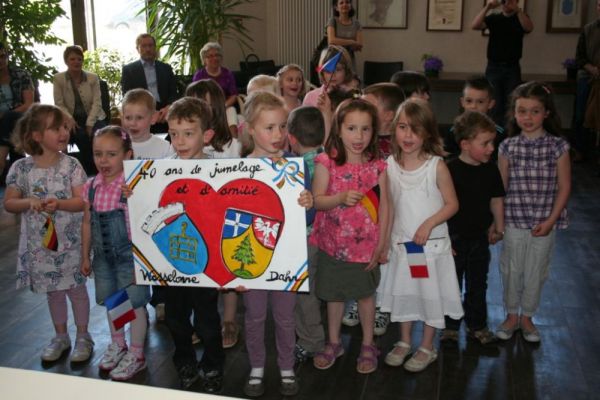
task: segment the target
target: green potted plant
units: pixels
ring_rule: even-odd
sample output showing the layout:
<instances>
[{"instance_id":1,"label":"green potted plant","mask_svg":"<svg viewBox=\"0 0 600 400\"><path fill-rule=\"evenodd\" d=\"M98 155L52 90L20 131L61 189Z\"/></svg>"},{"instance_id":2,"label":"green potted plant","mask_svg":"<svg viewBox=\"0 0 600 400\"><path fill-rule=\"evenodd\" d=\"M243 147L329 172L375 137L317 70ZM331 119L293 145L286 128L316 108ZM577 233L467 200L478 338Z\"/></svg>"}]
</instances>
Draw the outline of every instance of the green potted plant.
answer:
<instances>
[{"instance_id":1,"label":"green potted plant","mask_svg":"<svg viewBox=\"0 0 600 400\"><path fill-rule=\"evenodd\" d=\"M192 75L202 64L199 53L203 45L210 41L220 41L224 38L235 39L242 49L251 49L249 42L253 41L243 23L254 17L233 12L235 8L245 3L250 3L255 0L155 0L146 2L146 6L141 12L146 12L148 31L156 38L158 46L167 49L163 57L171 63L179 75Z\"/></svg>"},{"instance_id":2,"label":"green potted plant","mask_svg":"<svg viewBox=\"0 0 600 400\"><path fill-rule=\"evenodd\" d=\"M431 77L438 77L440 72L443 68L443 61L438 57L427 53L422 56L421 60L422 60L425 73L426 76Z\"/></svg>"},{"instance_id":3,"label":"green potted plant","mask_svg":"<svg viewBox=\"0 0 600 400\"><path fill-rule=\"evenodd\" d=\"M563 61L562 65L565 70L566 68L567 74L567 79L571 80L575 80L577 75L577 67L576 60L573 58L568 58Z\"/></svg>"}]
</instances>

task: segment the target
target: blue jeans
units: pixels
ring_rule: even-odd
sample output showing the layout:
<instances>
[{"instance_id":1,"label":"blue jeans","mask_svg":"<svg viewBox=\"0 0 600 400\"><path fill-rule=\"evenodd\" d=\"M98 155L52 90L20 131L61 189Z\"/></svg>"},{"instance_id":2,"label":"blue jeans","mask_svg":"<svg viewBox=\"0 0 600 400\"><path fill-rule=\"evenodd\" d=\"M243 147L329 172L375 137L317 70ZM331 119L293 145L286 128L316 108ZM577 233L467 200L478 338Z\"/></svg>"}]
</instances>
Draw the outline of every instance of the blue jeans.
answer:
<instances>
[{"instance_id":1,"label":"blue jeans","mask_svg":"<svg viewBox=\"0 0 600 400\"><path fill-rule=\"evenodd\" d=\"M521 71L519 63L509 63L488 61L485 76L494 88L496 104L492 111L492 116L494 120L498 125L505 126L506 122L506 113L508 109L511 93L521 82Z\"/></svg>"},{"instance_id":2,"label":"blue jeans","mask_svg":"<svg viewBox=\"0 0 600 400\"><path fill-rule=\"evenodd\" d=\"M489 246L487 238L484 234L482 237L474 239L463 239L456 237L452 237L452 246L456 254L454 258L459 286L461 291L465 288L463 300L463 306L465 314L464 319L467 326L471 331L480 330L487 327L487 303L486 299L487 283L487 278L489 269L490 255ZM446 329L459 330L461 321L445 316Z\"/></svg>"}]
</instances>

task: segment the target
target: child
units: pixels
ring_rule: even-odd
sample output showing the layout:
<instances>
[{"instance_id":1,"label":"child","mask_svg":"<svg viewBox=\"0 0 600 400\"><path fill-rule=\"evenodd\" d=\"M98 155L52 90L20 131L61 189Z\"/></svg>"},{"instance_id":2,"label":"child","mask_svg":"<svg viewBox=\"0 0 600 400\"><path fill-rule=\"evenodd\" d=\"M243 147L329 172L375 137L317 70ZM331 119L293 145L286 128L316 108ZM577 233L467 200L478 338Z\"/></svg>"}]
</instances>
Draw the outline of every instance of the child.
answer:
<instances>
[{"instance_id":1,"label":"child","mask_svg":"<svg viewBox=\"0 0 600 400\"><path fill-rule=\"evenodd\" d=\"M295 349L296 361L303 362L313 356L315 352L322 350L325 343L325 336L321 318L320 302L315 293L315 283L316 271L314 263L317 247L308 245L308 267L310 282L309 293L297 295L295 313L296 333L298 337ZM289 142L294 153L302 156L310 172L310 176L314 177L315 157L323 151L322 147L325 126L322 114L318 108L309 106L303 106L293 110L288 117ZM312 224L307 227L307 235L312 232Z\"/></svg>"},{"instance_id":2,"label":"child","mask_svg":"<svg viewBox=\"0 0 600 400\"><path fill-rule=\"evenodd\" d=\"M177 287L169 286L166 291L166 322L174 341L175 349L173 358L183 389L190 389L199 378L203 377L203 389L207 392L213 393L221 390L224 360L225 356L222 345L220 317L218 311L218 293L215 288L195 287ZM215 132L209 127L212 117L210 107L205 101L191 97L185 97L171 104L167 117L171 142L177 154L174 158L185 159L203 159L207 157L203 150L204 144L210 142ZM192 344L192 334L194 330L204 345L204 352L198 364L195 349ZM193 327L189 323L193 311Z\"/></svg>"},{"instance_id":3,"label":"child","mask_svg":"<svg viewBox=\"0 0 600 400\"><path fill-rule=\"evenodd\" d=\"M71 362L83 362L90 358L94 344L88 331L89 311L89 299L86 287L86 278L80 273L81 253L81 225L83 206L81 191L86 179L85 171L76 159L64 154L69 140L68 116L55 106L35 104L18 121L13 135L16 148L27 153L30 157L20 159L11 166L6 179L6 190L4 196L4 208L9 212L22 214L17 267L17 288L28 287L35 293L46 293L50 313L56 335L43 350L41 357L43 361L50 362L58 360L71 345L67 327L67 295L71 302L77 333L74 350L71 356Z\"/></svg>"},{"instance_id":4,"label":"child","mask_svg":"<svg viewBox=\"0 0 600 400\"><path fill-rule=\"evenodd\" d=\"M341 52L341 55L333 73L329 72L325 69L321 70L319 74L322 86L316 89L309 91L304 98L303 105L317 106L321 109L325 104L328 91L340 86L347 90L352 88L351 83L354 76L354 72L349 54L343 47L330 45L322 53L319 66L322 66Z\"/></svg>"},{"instance_id":5,"label":"child","mask_svg":"<svg viewBox=\"0 0 600 400\"><path fill-rule=\"evenodd\" d=\"M385 363L391 366L401 366L411 351L411 336L412 320L424 321L423 336L417 351L404 365L405 369L412 372L422 371L438 357L433 344L436 328L444 328L444 315L449 315L456 319L462 317L463 313L446 221L458 211L458 204L448 169L441 158L443 150L434 115L427 102L421 99L408 99L399 107L394 121L395 131L393 146L394 154L387 159L391 198L394 219L387 229L391 234L391 248L389 264L383 267L382 285L378 289L378 299L381 310L391 312L391 320L400 322L401 339L386 356Z\"/></svg>"},{"instance_id":6,"label":"child","mask_svg":"<svg viewBox=\"0 0 600 400\"><path fill-rule=\"evenodd\" d=\"M494 89L485 77L477 77L466 80L463 90L463 95L460 99L462 111L477 111L488 116L495 104L494 95ZM461 152L461 148L455 139L455 135L452 127L448 132L444 139L444 150L448 153L445 159L455 159ZM497 150L500 143L505 139L504 128L495 124L496 136L494 142L494 150L492 154L492 160L497 162Z\"/></svg>"},{"instance_id":7,"label":"child","mask_svg":"<svg viewBox=\"0 0 600 400\"><path fill-rule=\"evenodd\" d=\"M477 340L484 345L497 340L487 327L487 304L486 300L487 280L490 258L489 243L494 244L501 239L504 231L503 205L504 189L499 171L495 163L490 161L493 153L496 130L494 122L486 115L477 111L466 111L454 121L453 131L461 149L460 156L448 164L460 206L458 212L448 220L448 224L459 285L462 291L463 276L465 291L463 304L468 337ZM458 333L461 321L446 316L445 321L446 326L439 341L458 342Z\"/></svg>"},{"instance_id":8,"label":"child","mask_svg":"<svg viewBox=\"0 0 600 400\"><path fill-rule=\"evenodd\" d=\"M304 73L301 67L296 64L287 64L277 72L277 76L282 97L283 97L287 107L290 111L298 107L302 104L301 99L305 93L305 84Z\"/></svg>"},{"instance_id":9,"label":"child","mask_svg":"<svg viewBox=\"0 0 600 400\"><path fill-rule=\"evenodd\" d=\"M204 146L203 150L208 158L236 158L240 157L241 145L239 141L231 136L230 131L227 126L227 119L225 113L225 97L221 88L213 79L204 79L191 83L186 90L186 96L196 97L204 100L210 105L213 118L210 124L215 133L212 138L208 146ZM223 349L232 348L237 344L239 336L239 327L236 321L237 303L238 294L233 290L221 292L223 303L223 314L222 329Z\"/></svg>"},{"instance_id":10,"label":"child","mask_svg":"<svg viewBox=\"0 0 600 400\"><path fill-rule=\"evenodd\" d=\"M136 159L160 159L173 157L174 152L172 146L165 140L151 133L150 128L153 122L156 106L156 102L151 92L145 89L132 89L125 94L122 104L122 126L129 134L131 138L133 153Z\"/></svg>"},{"instance_id":11,"label":"child","mask_svg":"<svg viewBox=\"0 0 600 400\"><path fill-rule=\"evenodd\" d=\"M547 277L557 229L565 229L568 224L566 207L571 187L569 148L568 142L559 136L560 123L550 89L544 83L531 82L517 86L512 95L509 114L508 138L499 146L499 167L506 190L504 214L506 228L500 262L504 293L504 300L507 317L497 330L496 335L503 340L510 339L515 331L520 328L524 339L529 342L537 342L541 340L539 333L532 321L532 317L538 308L542 286Z\"/></svg>"},{"instance_id":12,"label":"child","mask_svg":"<svg viewBox=\"0 0 600 400\"><path fill-rule=\"evenodd\" d=\"M430 93L430 86L427 77L422 73L411 71L398 71L391 76L390 82L399 86L403 91L406 98L420 98L429 102L431 96Z\"/></svg>"},{"instance_id":13,"label":"child","mask_svg":"<svg viewBox=\"0 0 600 400\"><path fill-rule=\"evenodd\" d=\"M246 309L245 322L246 344L251 367L251 371L244 388L244 393L250 397L258 397L264 394L264 369L266 361L264 337L264 327L267 314L267 305L269 294L271 298L271 307L275 324L276 347L278 355L277 360L281 376L280 393L285 396L292 396L298 393L299 387L294 371L294 357L295 335L294 313L296 292L257 290L250 290L243 293L244 303ZM268 92L259 92L251 95L246 104L245 115L247 134L249 135L251 148L247 148L249 158L261 157L278 158L285 155L282 149L286 141L287 110L283 101L280 97ZM309 191L304 190L297 201L302 207L312 208L312 197ZM305 186L310 187L310 182L308 178Z\"/></svg>"},{"instance_id":14,"label":"child","mask_svg":"<svg viewBox=\"0 0 600 400\"><path fill-rule=\"evenodd\" d=\"M138 372L146 368L143 349L147 328L146 306L150 297L149 286L134 285L134 265L129 227L129 218L126 199L122 192L124 182L123 161L132 157L132 143L128 134L118 126L108 126L96 132L92 142L94 161L99 172L97 176L88 180L83 187L83 199L85 204L82 228L82 259L81 272L88 277L93 270L97 304L103 305L106 298L118 291L125 288L135 312L135 318L130 325L130 348L126 344L124 326L117 331L108 317L112 341L99 364L99 368L104 371L110 371L109 376L114 380L124 381L130 379ZM91 249L95 250L90 264Z\"/></svg>"},{"instance_id":15,"label":"child","mask_svg":"<svg viewBox=\"0 0 600 400\"><path fill-rule=\"evenodd\" d=\"M378 262L385 256L384 249L386 244L385 229L387 221L388 203L386 163L378 158L377 139L378 124L377 111L373 105L361 99L347 99L339 105L334 116L332 131L325 145L325 152L316 157L314 187L315 207L318 211L309 243L319 248L316 257L317 274L316 279L316 295L327 303L329 341L323 350L315 355L313 361L315 368L328 369L334 364L336 359L344 353L340 338L340 330L345 301L357 299L363 337L360 355L357 361L357 372L368 375L377 369L377 357L379 353L373 342L375 306L375 293L380 277ZM378 216L373 203L369 198L370 193L379 198Z\"/></svg>"},{"instance_id":16,"label":"child","mask_svg":"<svg viewBox=\"0 0 600 400\"><path fill-rule=\"evenodd\" d=\"M392 122L398 107L405 99L404 94L398 86L392 83L378 83L369 86L363 90L362 98L375 106L377 110L380 127L377 137L380 156L385 160L391 153L391 138L393 130ZM389 314L380 312L379 306L376 310L374 326L374 335L381 336L386 333L389 322ZM358 310L356 301L352 301L346 307L346 311L342 320L342 323L347 326L355 326L359 324L358 314Z\"/></svg>"},{"instance_id":17,"label":"child","mask_svg":"<svg viewBox=\"0 0 600 400\"><path fill-rule=\"evenodd\" d=\"M122 102L122 127L129 133L132 142L133 156L137 159L158 159L169 158L173 156L174 151L169 142L151 133L151 128L154 119L156 107L156 102L151 92L145 89L138 88L128 91L125 95ZM164 292L164 288L159 286L154 286L152 289L152 295L150 303L155 309L156 317L156 321L164 321L165 317Z\"/></svg>"},{"instance_id":18,"label":"child","mask_svg":"<svg viewBox=\"0 0 600 400\"><path fill-rule=\"evenodd\" d=\"M261 74L255 76L251 78L247 85L247 95L249 96L253 93L257 91L267 91L277 95L281 93L278 79L272 76Z\"/></svg>"},{"instance_id":19,"label":"child","mask_svg":"<svg viewBox=\"0 0 600 400\"><path fill-rule=\"evenodd\" d=\"M357 20L353 18L355 14L351 0L331 0L333 12L334 16L328 21L327 28L327 32L328 44L342 46L347 50L351 58L353 69L356 69L356 65L354 51L362 51L363 43L363 37L361 25Z\"/></svg>"}]
</instances>

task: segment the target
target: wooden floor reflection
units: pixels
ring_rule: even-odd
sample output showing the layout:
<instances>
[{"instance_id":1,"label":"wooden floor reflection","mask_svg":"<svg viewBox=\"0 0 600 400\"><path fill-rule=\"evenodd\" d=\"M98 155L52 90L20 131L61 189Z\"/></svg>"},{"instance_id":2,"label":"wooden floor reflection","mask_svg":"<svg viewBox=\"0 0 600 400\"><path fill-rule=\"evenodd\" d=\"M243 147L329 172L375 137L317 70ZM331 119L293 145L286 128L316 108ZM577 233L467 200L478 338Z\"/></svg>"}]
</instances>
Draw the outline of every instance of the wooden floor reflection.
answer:
<instances>
[{"instance_id":1,"label":"wooden floor reflection","mask_svg":"<svg viewBox=\"0 0 600 400\"><path fill-rule=\"evenodd\" d=\"M544 288L540 310L535 319L543 339L540 345L527 344L519 335L496 346L485 347L465 339L463 331L458 346L440 348L439 359L424 372L415 374L382 365L383 355L398 338L398 324L392 324L385 335L376 341L382 352L379 370L368 376L361 376L355 371L360 344L360 328L343 328L343 340L347 351L329 371L318 371L309 363L296 365L301 387L297 399L528 399L587 399L600 398L600 301L600 228L600 180L592 166L575 165L573 177L573 193L570 203L571 226L567 231L559 232L549 278ZM92 306L90 330L96 343L96 350L91 361L79 366L71 365L66 356L54 363L44 365L40 360L40 353L53 334L45 297L27 291L14 289L14 276L19 225L18 218L1 210L0 222L0 365L10 367L105 379L105 375L99 373L98 363L109 340L104 308ZM148 369L134 378L133 383L175 389L180 385L171 361L172 345L166 326L154 322L154 311L149 307L151 320L146 347ZM250 368L243 340L237 346L227 351L224 385L221 395L244 397L242 388ZM490 324L493 328L503 320L498 260L499 246L494 246L488 292ZM275 353L268 354L265 399L280 398ZM268 349L274 349L273 323L269 320L267 328ZM238 318L241 324L243 311L240 307ZM74 327L70 326L71 336L74 337ZM93 283L88 287L93 294Z\"/></svg>"}]
</instances>

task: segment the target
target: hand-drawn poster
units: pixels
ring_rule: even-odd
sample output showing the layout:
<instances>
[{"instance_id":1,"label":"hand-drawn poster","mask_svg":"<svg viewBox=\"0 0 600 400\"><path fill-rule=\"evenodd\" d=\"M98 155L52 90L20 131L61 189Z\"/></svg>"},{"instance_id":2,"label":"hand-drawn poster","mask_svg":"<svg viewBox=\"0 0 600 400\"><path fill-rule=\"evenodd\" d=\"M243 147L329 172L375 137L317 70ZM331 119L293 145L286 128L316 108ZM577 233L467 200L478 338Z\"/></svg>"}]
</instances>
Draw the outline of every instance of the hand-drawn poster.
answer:
<instances>
[{"instance_id":1,"label":"hand-drawn poster","mask_svg":"<svg viewBox=\"0 0 600 400\"><path fill-rule=\"evenodd\" d=\"M258 159L178 160L179 159L125 161L125 179L133 193L128 199L136 278L137 284L217 287L279 290L286 291L308 291L306 223L305 209L298 204L298 198L304 187L304 166L302 158Z\"/></svg>"}]
</instances>

